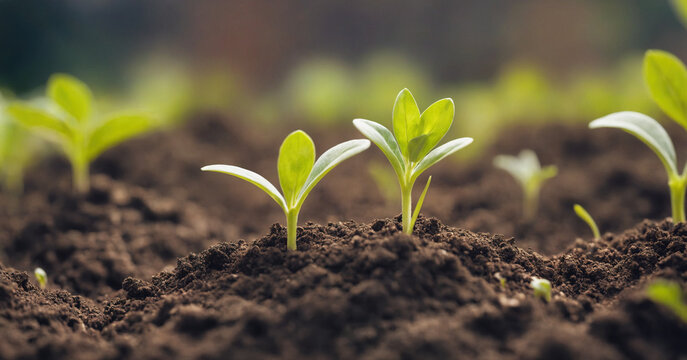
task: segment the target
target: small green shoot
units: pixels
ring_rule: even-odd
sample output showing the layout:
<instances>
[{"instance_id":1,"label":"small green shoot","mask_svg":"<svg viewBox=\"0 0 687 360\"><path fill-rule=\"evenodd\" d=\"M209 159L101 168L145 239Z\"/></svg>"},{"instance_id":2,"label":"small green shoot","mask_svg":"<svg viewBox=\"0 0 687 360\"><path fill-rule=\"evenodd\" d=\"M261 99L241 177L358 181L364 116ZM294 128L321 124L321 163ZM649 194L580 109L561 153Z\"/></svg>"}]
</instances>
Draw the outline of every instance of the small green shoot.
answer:
<instances>
[{"instance_id":1,"label":"small green shoot","mask_svg":"<svg viewBox=\"0 0 687 360\"><path fill-rule=\"evenodd\" d=\"M531 288L533 289L535 297L542 298L547 302L551 302L551 293L552 289L551 284L548 280L540 278L533 277L530 283Z\"/></svg>"},{"instance_id":2,"label":"small green shoot","mask_svg":"<svg viewBox=\"0 0 687 360\"><path fill-rule=\"evenodd\" d=\"M0 94L0 182L4 191L17 196L23 192L23 181L25 169L34 162L40 153L41 145L36 139L30 136L27 131L11 120L5 109L6 103Z\"/></svg>"},{"instance_id":3,"label":"small green shoot","mask_svg":"<svg viewBox=\"0 0 687 360\"><path fill-rule=\"evenodd\" d=\"M375 122L362 119L353 120L354 126L380 148L391 164L396 174L401 190L402 212L402 226L405 233L412 234L415 221L418 215L428 189L431 178L427 182L414 211L412 205L412 191L416 180L424 171L441 160L470 144L473 138L462 138L453 140L435 148L448 131L452 124L455 111L453 101L448 98L439 100L428 107L425 111L421 113L411 92L407 89L403 89L397 96L392 115L394 134L385 127Z\"/></svg>"},{"instance_id":4,"label":"small green shoot","mask_svg":"<svg viewBox=\"0 0 687 360\"><path fill-rule=\"evenodd\" d=\"M283 210L287 219L287 250L297 250L296 241L298 216L304 201L316 184L330 171L341 162L365 150L370 146L370 141L363 139L350 140L335 146L325 152L315 161L315 147L311 138L304 131L298 130L288 135L280 147L278 162L278 172L282 193L279 192L275 186L259 174L236 166L226 165L210 165L203 167L201 171L210 171L223 173L243 179L255 185L268 194Z\"/></svg>"},{"instance_id":5,"label":"small green shoot","mask_svg":"<svg viewBox=\"0 0 687 360\"><path fill-rule=\"evenodd\" d=\"M593 121L588 126L593 129L600 128L617 128L625 131L635 136L655 152L663 164L667 173L671 199L672 217L675 222L685 222L685 195L687 188L687 166L684 167L682 173L678 173L676 152L673 143L665 129L653 118L637 112L624 111L611 114ZM660 108L676 122L687 130L687 68L678 58L667 52L656 50L648 50L644 59L644 77L652 98Z\"/></svg>"},{"instance_id":6,"label":"small green shoot","mask_svg":"<svg viewBox=\"0 0 687 360\"><path fill-rule=\"evenodd\" d=\"M106 150L132 137L150 130L156 126L156 122L146 114L131 112L126 112L101 116L95 113L93 108L94 100L91 91L86 84L71 76L63 74L56 74L50 77L47 86L47 96L53 102L46 106L42 106L32 103L14 102L9 105L7 110L14 120L42 137L59 145L69 160L72 166L74 188L82 194L89 190L89 164Z\"/></svg>"},{"instance_id":7,"label":"small green shoot","mask_svg":"<svg viewBox=\"0 0 687 360\"><path fill-rule=\"evenodd\" d=\"M582 219L590 228L592 232L595 239L601 238L600 233L596 223L590 214L586 210L585 208L578 204L574 204L574 211L580 219Z\"/></svg>"},{"instance_id":8,"label":"small green shoot","mask_svg":"<svg viewBox=\"0 0 687 360\"><path fill-rule=\"evenodd\" d=\"M521 186L523 191L523 218L528 221L533 220L538 210L539 196L542 184L547 180L556 176L558 171L556 166L552 165L542 168L535 152L527 149L521 151L518 156L502 155L496 156L493 161L494 166L506 171L516 179Z\"/></svg>"},{"instance_id":9,"label":"small green shoot","mask_svg":"<svg viewBox=\"0 0 687 360\"><path fill-rule=\"evenodd\" d=\"M38 267L34 269L34 275L41 289L45 289L47 285L48 279L47 274L42 268Z\"/></svg>"},{"instance_id":10,"label":"small green shoot","mask_svg":"<svg viewBox=\"0 0 687 360\"><path fill-rule=\"evenodd\" d=\"M499 282L501 288L504 289L506 288L506 278L502 276L499 272L498 272L494 274L494 276Z\"/></svg>"},{"instance_id":11,"label":"small green shoot","mask_svg":"<svg viewBox=\"0 0 687 360\"><path fill-rule=\"evenodd\" d=\"M673 312L685 322L687 322L687 303L682 290L679 284L675 282L661 279L659 279L650 284L646 291L647 296L654 302L670 308Z\"/></svg>"}]
</instances>

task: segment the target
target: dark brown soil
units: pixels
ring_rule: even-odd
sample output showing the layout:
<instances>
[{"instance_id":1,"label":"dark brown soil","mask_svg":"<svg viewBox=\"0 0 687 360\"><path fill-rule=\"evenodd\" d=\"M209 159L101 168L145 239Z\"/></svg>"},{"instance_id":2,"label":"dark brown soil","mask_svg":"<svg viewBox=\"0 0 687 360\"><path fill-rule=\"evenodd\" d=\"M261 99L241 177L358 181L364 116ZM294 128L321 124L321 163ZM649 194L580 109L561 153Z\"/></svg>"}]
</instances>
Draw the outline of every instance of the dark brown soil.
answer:
<instances>
[{"instance_id":1,"label":"dark brown soil","mask_svg":"<svg viewBox=\"0 0 687 360\"><path fill-rule=\"evenodd\" d=\"M284 221L280 210L259 190L228 176L199 172L199 166L214 163L240 164L275 180L278 143L291 129L250 129L208 114L185 127L135 140L108 152L93 165L93 189L85 198L69 195L69 167L61 160L50 159L28 176L26 196L12 206L12 199L2 195L3 211L0 221L0 328L0 359L185 358L313 358L413 359L478 358L678 358L687 356L684 340L687 327L668 310L647 300L643 292L646 283L658 277L687 280L686 226L665 221L670 209L665 175L657 158L642 143L619 131L591 131L577 126L556 126L511 130L493 149L473 162L446 161L430 171L435 177L422 213L438 218L420 218L415 236L400 235L398 219L373 220L398 213L398 204L386 204L365 168L370 160L385 161L376 148L346 162L324 179L307 200L300 219L312 222L299 231L299 252L286 253L283 227L272 223ZM520 192L513 179L490 165L495 153L516 153L524 148L535 149L544 164L557 163L560 174L544 186L539 217L532 223L522 222ZM361 136L350 127L338 132L304 129L313 135L319 152L343 140ZM571 212L573 203L584 204L607 234L602 239L592 240L588 227ZM555 292L551 304L534 298L528 285L532 275L551 279ZM38 290L27 274L37 265L47 270L51 283L49 291ZM506 289L500 289L495 273L507 278Z\"/></svg>"}]
</instances>

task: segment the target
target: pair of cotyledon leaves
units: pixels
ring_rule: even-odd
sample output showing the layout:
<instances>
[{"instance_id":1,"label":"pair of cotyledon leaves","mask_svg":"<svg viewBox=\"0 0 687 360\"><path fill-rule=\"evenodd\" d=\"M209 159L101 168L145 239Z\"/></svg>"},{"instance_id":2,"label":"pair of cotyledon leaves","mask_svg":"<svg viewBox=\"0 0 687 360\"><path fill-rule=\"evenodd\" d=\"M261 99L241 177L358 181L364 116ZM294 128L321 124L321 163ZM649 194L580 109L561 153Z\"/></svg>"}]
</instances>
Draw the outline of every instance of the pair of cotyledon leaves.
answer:
<instances>
[{"instance_id":1,"label":"pair of cotyledon leaves","mask_svg":"<svg viewBox=\"0 0 687 360\"><path fill-rule=\"evenodd\" d=\"M97 116L93 110L94 99L91 91L86 84L71 76L63 74L56 74L50 77L47 87L47 96L52 102L40 102L28 103L16 102L9 105L7 111L17 122L37 132L46 138L61 145L67 154L82 156L84 161L89 162L106 150L129 138L152 129L157 124L152 117L142 113L118 113L105 116Z\"/></svg>"},{"instance_id":2,"label":"pair of cotyledon leaves","mask_svg":"<svg viewBox=\"0 0 687 360\"><path fill-rule=\"evenodd\" d=\"M648 87L651 97L662 110L675 121L687 130L687 68L678 58L667 52L656 50L650 50L645 55L643 68L645 81ZM667 132L657 121L646 115L637 112L625 111L612 114L593 121L589 124L590 128L618 128L632 134L641 140L657 154L670 176L678 175L676 151L672 142Z\"/></svg>"},{"instance_id":3,"label":"pair of cotyledon leaves","mask_svg":"<svg viewBox=\"0 0 687 360\"><path fill-rule=\"evenodd\" d=\"M510 173L523 187L527 187L533 182L539 183L553 177L557 174L557 166L551 165L542 168L538 158L535 152L526 148L520 152L517 156L503 155L499 155L494 158L494 165Z\"/></svg>"}]
</instances>

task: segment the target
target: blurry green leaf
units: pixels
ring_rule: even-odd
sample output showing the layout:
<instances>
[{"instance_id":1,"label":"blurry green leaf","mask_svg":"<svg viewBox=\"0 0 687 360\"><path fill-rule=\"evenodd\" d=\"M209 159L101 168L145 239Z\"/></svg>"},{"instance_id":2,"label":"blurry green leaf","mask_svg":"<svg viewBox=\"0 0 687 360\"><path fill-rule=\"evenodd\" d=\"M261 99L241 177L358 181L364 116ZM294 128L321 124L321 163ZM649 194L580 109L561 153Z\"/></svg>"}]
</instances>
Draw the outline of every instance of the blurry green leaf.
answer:
<instances>
[{"instance_id":1,"label":"blurry green leaf","mask_svg":"<svg viewBox=\"0 0 687 360\"><path fill-rule=\"evenodd\" d=\"M79 80L69 75L63 74L56 74L51 76L48 82L47 95L54 101L78 121L83 122L88 119L91 113L91 108L93 101L93 96L88 86Z\"/></svg>"},{"instance_id":2,"label":"blurry green leaf","mask_svg":"<svg viewBox=\"0 0 687 360\"><path fill-rule=\"evenodd\" d=\"M685 27L687 27L687 0L671 0L671 2L673 6L678 17Z\"/></svg>"},{"instance_id":3,"label":"blurry green leaf","mask_svg":"<svg viewBox=\"0 0 687 360\"><path fill-rule=\"evenodd\" d=\"M87 148L88 153L87 155L88 161L92 161L104 151L126 140L150 130L156 126L156 122L149 116L144 114L117 114L109 117L97 126L90 136Z\"/></svg>"},{"instance_id":4,"label":"blurry green leaf","mask_svg":"<svg viewBox=\"0 0 687 360\"><path fill-rule=\"evenodd\" d=\"M452 124L454 116L455 108L453 101L448 98L437 101L429 106L421 115L419 129L423 135L427 135L427 139L422 150L421 150L417 158L422 158L428 154L441 140L449 130Z\"/></svg>"},{"instance_id":5,"label":"blurry green leaf","mask_svg":"<svg viewBox=\"0 0 687 360\"><path fill-rule=\"evenodd\" d=\"M650 284L646 291L649 298L653 301L669 308L686 323L687 321L687 305L681 288L679 284L675 282L659 279Z\"/></svg>"},{"instance_id":6,"label":"blurry green leaf","mask_svg":"<svg viewBox=\"0 0 687 360\"><path fill-rule=\"evenodd\" d=\"M62 143L71 141L74 136L73 130L61 119L48 113L43 110L27 104L16 102L11 104L7 107L7 111L16 122L30 129L36 130L43 136L49 140Z\"/></svg>"},{"instance_id":7,"label":"blurry green leaf","mask_svg":"<svg viewBox=\"0 0 687 360\"><path fill-rule=\"evenodd\" d=\"M652 98L665 113L687 130L687 70L682 62L676 57L668 52L657 50L648 50L645 56L644 65L644 76Z\"/></svg>"},{"instance_id":8,"label":"blurry green leaf","mask_svg":"<svg viewBox=\"0 0 687 360\"><path fill-rule=\"evenodd\" d=\"M611 114L593 121L589 124L589 128L593 129L600 128L616 128L621 129L633 135L642 141L654 151L665 167L669 175L677 175L676 155L674 146L669 136L663 127L655 120L643 114L625 111Z\"/></svg>"},{"instance_id":9,"label":"blurry green leaf","mask_svg":"<svg viewBox=\"0 0 687 360\"><path fill-rule=\"evenodd\" d=\"M459 138L442 145L433 150L414 167L413 172L413 179L416 179L420 174L433 165L437 163L446 157L465 147L473 142L473 138Z\"/></svg>"},{"instance_id":10,"label":"blurry green leaf","mask_svg":"<svg viewBox=\"0 0 687 360\"><path fill-rule=\"evenodd\" d=\"M595 239L601 238L597 224L589 213L585 208L578 204L574 204L574 211L580 219L582 219L590 228L592 232Z\"/></svg>"},{"instance_id":11,"label":"blurry green leaf","mask_svg":"<svg viewBox=\"0 0 687 360\"><path fill-rule=\"evenodd\" d=\"M281 187L285 198L289 207L294 207L297 203L299 194L310 174L314 164L315 158L315 149L314 144L310 137L303 131L297 130L288 135L282 144L280 148L278 160L278 171Z\"/></svg>"},{"instance_id":12,"label":"blurry green leaf","mask_svg":"<svg viewBox=\"0 0 687 360\"><path fill-rule=\"evenodd\" d=\"M34 269L34 275L41 289L45 289L47 285L48 280L47 273L41 268L39 267Z\"/></svg>"},{"instance_id":13,"label":"blurry green leaf","mask_svg":"<svg viewBox=\"0 0 687 360\"><path fill-rule=\"evenodd\" d=\"M551 284L548 280L540 278L533 277L530 283L531 288L534 290L534 296L544 299L547 303L551 301L551 294L552 288Z\"/></svg>"},{"instance_id":14,"label":"blurry green leaf","mask_svg":"<svg viewBox=\"0 0 687 360\"><path fill-rule=\"evenodd\" d=\"M276 188L276 187L263 177L256 173L236 166L228 165L208 165L200 169L204 171L218 172L234 176L249 182L261 189L277 202L282 209L286 212L288 211L288 207L284 198Z\"/></svg>"},{"instance_id":15,"label":"blurry green leaf","mask_svg":"<svg viewBox=\"0 0 687 360\"><path fill-rule=\"evenodd\" d=\"M394 134L402 153L408 158L408 145L410 140L422 134L418 128L420 117L420 111L414 98L408 89L403 89L398 95L394 105L392 117Z\"/></svg>"},{"instance_id":16,"label":"blurry green leaf","mask_svg":"<svg viewBox=\"0 0 687 360\"><path fill-rule=\"evenodd\" d=\"M391 132L386 128L378 123L362 119L355 119L353 122L354 126L364 135L380 148L390 162L396 173L399 177L403 175L405 171L405 167L398 143Z\"/></svg>"}]
</instances>

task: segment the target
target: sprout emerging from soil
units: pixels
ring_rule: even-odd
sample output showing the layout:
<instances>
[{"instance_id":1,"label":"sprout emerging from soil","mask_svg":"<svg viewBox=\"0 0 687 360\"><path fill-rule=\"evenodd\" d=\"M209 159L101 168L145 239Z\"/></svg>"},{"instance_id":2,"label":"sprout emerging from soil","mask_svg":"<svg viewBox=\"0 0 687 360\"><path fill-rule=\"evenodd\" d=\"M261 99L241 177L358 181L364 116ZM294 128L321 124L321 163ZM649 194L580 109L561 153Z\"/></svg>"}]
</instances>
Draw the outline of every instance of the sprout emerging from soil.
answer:
<instances>
[{"instance_id":1,"label":"sprout emerging from soil","mask_svg":"<svg viewBox=\"0 0 687 360\"><path fill-rule=\"evenodd\" d=\"M74 188L82 194L89 190L89 164L106 150L132 137L153 129L157 124L149 115L133 112L125 112L101 116L93 111L94 99L91 91L87 85L72 76L61 74L56 74L50 77L47 86L47 96L52 102L46 106L40 106L34 103L14 102L8 106L8 112L18 123L33 131L40 136L59 145L69 160L72 167Z\"/></svg>"},{"instance_id":2,"label":"sprout emerging from soil","mask_svg":"<svg viewBox=\"0 0 687 360\"><path fill-rule=\"evenodd\" d=\"M574 204L574 211L580 219L582 219L590 228L592 232L595 239L600 238L600 233L596 223L590 214L586 210L585 208L578 204Z\"/></svg>"},{"instance_id":3,"label":"sprout emerging from soil","mask_svg":"<svg viewBox=\"0 0 687 360\"><path fill-rule=\"evenodd\" d=\"M521 151L518 156L503 155L499 155L494 158L493 163L496 167L506 171L514 177L522 187L523 195L523 218L528 221L534 219L538 210L539 196L542 184L547 180L556 176L558 171L556 166L552 165L542 168L535 152L531 150L527 149Z\"/></svg>"},{"instance_id":4,"label":"sprout emerging from soil","mask_svg":"<svg viewBox=\"0 0 687 360\"><path fill-rule=\"evenodd\" d=\"M335 146L325 152L315 161L315 148L312 140L304 131L298 130L288 135L280 147L278 162L278 172L280 184L283 194L278 191L276 187L259 174L236 166L226 165L211 165L203 167L201 171L210 171L223 173L237 177L252 183L265 192L281 207L287 217L287 249L296 250L297 221L299 213L304 201L312 189L326 174L343 161L365 150L370 146L370 141L363 139L350 140Z\"/></svg>"},{"instance_id":5,"label":"sprout emerging from soil","mask_svg":"<svg viewBox=\"0 0 687 360\"><path fill-rule=\"evenodd\" d=\"M534 292L535 296L543 299L547 302L551 302L551 293L552 289L551 284L548 280L540 278L533 277L530 283L530 285Z\"/></svg>"},{"instance_id":6,"label":"sprout emerging from soil","mask_svg":"<svg viewBox=\"0 0 687 360\"><path fill-rule=\"evenodd\" d=\"M41 289L45 289L46 288L48 279L47 274L42 268L38 267L34 269L34 275Z\"/></svg>"},{"instance_id":7,"label":"sprout emerging from soil","mask_svg":"<svg viewBox=\"0 0 687 360\"><path fill-rule=\"evenodd\" d=\"M450 141L436 148L435 147L442 139L452 125L455 110L453 101L449 98L438 100L421 113L413 96L408 89L403 89L397 96L392 115L393 134L385 127L375 122L362 119L352 120L355 127L379 147L391 164L397 176L401 191L403 231L408 234L412 234L415 223L431 181L430 176L414 210L412 206L412 191L416 180L424 171L441 160L470 144L473 138L461 138Z\"/></svg>"},{"instance_id":8,"label":"sprout emerging from soil","mask_svg":"<svg viewBox=\"0 0 687 360\"><path fill-rule=\"evenodd\" d=\"M645 143L649 148L655 152L663 164L668 175L668 183L670 190L672 215L674 222L685 222L685 195L687 187L687 166L684 167L682 173L678 172L676 152L673 143L665 129L655 120L650 117L640 113L628 111L611 114L593 121L588 126L593 129L600 128L616 128L621 129L633 135ZM656 50L649 50L646 54L644 60L644 77L647 84L652 98L662 110L681 126L687 129L687 68L678 58L667 52Z\"/></svg>"},{"instance_id":9,"label":"sprout emerging from soil","mask_svg":"<svg viewBox=\"0 0 687 360\"><path fill-rule=\"evenodd\" d=\"M687 322L687 304L682 290L679 284L675 282L661 279L659 279L650 284L646 291L648 297L653 301L669 308L679 317L685 322Z\"/></svg>"}]
</instances>

